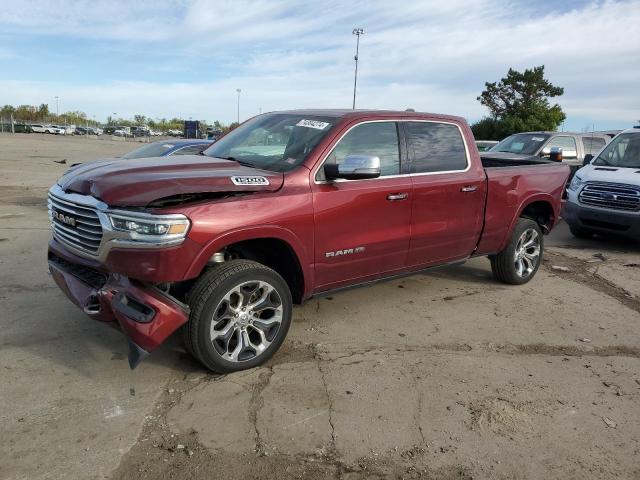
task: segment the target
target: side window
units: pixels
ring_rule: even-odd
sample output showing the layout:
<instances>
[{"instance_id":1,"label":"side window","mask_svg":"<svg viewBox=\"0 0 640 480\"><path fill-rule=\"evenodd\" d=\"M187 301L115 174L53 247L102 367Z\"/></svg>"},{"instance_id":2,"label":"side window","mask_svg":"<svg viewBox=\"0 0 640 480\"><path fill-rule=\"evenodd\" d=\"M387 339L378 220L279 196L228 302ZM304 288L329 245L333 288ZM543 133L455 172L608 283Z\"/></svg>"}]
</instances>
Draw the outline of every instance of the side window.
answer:
<instances>
[{"instance_id":1,"label":"side window","mask_svg":"<svg viewBox=\"0 0 640 480\"><path fill-rule=\"evenodd\" d=\"M605 139L600 137L582 137L582 141L584 149L585 154L590 154L594 155L600 151L605 145Z\"/></svg>"},{"instance_id":2,"label":"side window","mask_svg":"<svg viewBox=\"0 0 640 480\"><path fill-rule=\"evenodd\" d=\"M559 136L552 138L546 147L545 151L549 149L555 147L561 147L565 156L571 151L574 155L577 154L577 150L575 140L573 137L565 136Z\"/></svg>"},{"instance_id":3,"label":"side window","mask_svg":"<svg viewBox=\"0 0 640 480\"><path fill-rule=\"evenodd\" d=\"M400 159L397 126L395 122L372 122L359 125L351 129L339 142L333 149L327 158L326 163L341 164L348 154L356 154L378 156L381 163L381 176L398 175L400 171ZM320 180L324 179L324 174L322 168L317 176Z\"/></svg>"},{"instance_id":4,"label":"side window","mask_svg":"<svg viewBox=\"0 0 640 480\"><path fill-rule=\"evenodd\" d=\"M468 164L465 146L460 130L456 125L432 122L405 122L405 128L409 157L411 164L411 173L420 173L465 170Z\"/></svg>"},{"instance_id":5,"label":"side window","mask_svg":"<svg viewBox=\"0 0 640 480\"><path fill-rule=\"evenodd\" d=\"M203 151L203 147L207 147L208 145L204 144L206 145L195 145L183 148L176 151L171 154L172 155L196 155Z\"/></svg>"}]
</instances>

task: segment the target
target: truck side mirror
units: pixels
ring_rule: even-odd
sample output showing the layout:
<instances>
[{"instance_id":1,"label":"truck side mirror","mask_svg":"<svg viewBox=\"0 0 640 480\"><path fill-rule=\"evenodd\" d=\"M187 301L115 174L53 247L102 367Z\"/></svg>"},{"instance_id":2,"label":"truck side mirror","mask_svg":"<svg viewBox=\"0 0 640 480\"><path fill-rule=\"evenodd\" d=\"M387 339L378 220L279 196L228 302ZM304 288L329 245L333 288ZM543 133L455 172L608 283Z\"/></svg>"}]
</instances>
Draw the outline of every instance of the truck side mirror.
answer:
<instances>
[{"instance_id":1,"label":"truck side mirror","mask_svg":"<svg viewBox=\"0 0 640 480\"><path fill-rule=\"evenodd\" d=\"M551 161L562 162L563 157L562 148L558 147L552 147L550 151L549 158Z\"/></svg>"},{"instance_id":2,"label":"truck side mirror","mask_svg":"<svg viewBox=\"0 0 640 480\"><path fill-rule=\"evenodd\" d=\"M379 177L381 172L380 167L380 158L376 156L360 155L347 155L341 164L324 164L324 171L326 179L330 181L340 178L349 180L368 179Z\"/></svg>"},{"instance_id":3,"label":"truck side mirror","mask_svg":"<svg viewBox=\"0 0 640 480\"><path fill-rule=\"evenodd\" d=\"M583 160L583 166L590 164L593 159L594 158L592 154L586 154Z\"/></svg>"}]
</instances>

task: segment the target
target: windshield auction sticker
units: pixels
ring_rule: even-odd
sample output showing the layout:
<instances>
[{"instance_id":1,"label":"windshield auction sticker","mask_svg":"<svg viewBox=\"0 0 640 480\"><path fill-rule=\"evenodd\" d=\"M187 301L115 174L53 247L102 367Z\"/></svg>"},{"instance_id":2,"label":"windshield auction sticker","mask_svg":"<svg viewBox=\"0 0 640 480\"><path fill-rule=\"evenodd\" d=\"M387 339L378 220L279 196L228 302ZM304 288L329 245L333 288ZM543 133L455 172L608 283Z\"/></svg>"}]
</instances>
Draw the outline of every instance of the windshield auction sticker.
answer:
<instances>
[{"instance_id":1,"label":"windshield auction sticker","mask_svg":"<svg viewBox=\"0 0 640 480\"><path fill-rule=\"evenodd\" d=\"M296 125L297 126L322 130L327 127L329 123L319 121L304 119L299 121Z\"/></svg>"}]
</instances>

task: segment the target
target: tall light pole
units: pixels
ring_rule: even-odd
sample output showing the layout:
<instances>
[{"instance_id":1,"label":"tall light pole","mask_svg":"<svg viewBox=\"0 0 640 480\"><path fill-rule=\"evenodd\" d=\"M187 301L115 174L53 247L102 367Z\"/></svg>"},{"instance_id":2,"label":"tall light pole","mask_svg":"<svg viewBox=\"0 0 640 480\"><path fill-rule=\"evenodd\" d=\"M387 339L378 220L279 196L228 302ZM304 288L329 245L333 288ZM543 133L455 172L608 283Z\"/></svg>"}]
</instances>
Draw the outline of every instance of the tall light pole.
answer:
<instances>
[{"instance_id":1,"label":"tall light pole","mask_svg":"<svg viewBox=\"0 0 640 480\"><path fill-rule=\"evenodd\" d=\"M239 87L237 90L236 88L237 96L237 120L238 126L240 123L240 96L241 90Z\"/></svg>"},{"instance_id":2,"label":"tall light pole","mask_svg":"<svg viewBox=\"0 0 640 480\"><path fill-rule=\"evenodd\" d=\"M59 115L59 105L58 103L59 97L57 96L54 97L56 101L56 117L60 116ZM57 119L56 120L57 122Z\"/></svg>"},{"instance_id":3,"label":"tall light pole","mask_svg":"<svg viewBox=\"0 0 640 480\"><path fill-rule=\"evenodd\" d=\"M356 53L354 58L355 62L354 88L353 97L353 104L352 109L356 110L355 109L356 101L357 77L358 69L359 42L360 36L364 34L364 29L360 28L353 28L352 34L357 35Z\"/></svg>"}]
</instances>

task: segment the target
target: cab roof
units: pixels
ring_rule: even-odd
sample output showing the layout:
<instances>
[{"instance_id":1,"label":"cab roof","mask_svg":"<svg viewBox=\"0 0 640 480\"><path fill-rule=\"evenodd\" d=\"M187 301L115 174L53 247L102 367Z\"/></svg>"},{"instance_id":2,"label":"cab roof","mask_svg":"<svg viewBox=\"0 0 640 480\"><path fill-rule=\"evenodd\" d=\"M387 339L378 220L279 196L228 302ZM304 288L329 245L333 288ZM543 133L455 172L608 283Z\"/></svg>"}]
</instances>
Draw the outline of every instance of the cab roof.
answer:
<instances>
[{"instance_id":1,"label":"cab roof","mask_svg":"<svg viewBox=\"0 0 640 480\"><path fill-rule=\"evenodd\" d=\"M372 117L383 117L387 116L422 119L427 118L434 118L465 123L466 121L463 117L441 114L424 112L387 110L361 109L351 110L353 109L295 109L297 110L275 111L268 113L281 114L288 114L318 116L331 117L347 119L364 119Z\"/></svg>"}]
</instances>

